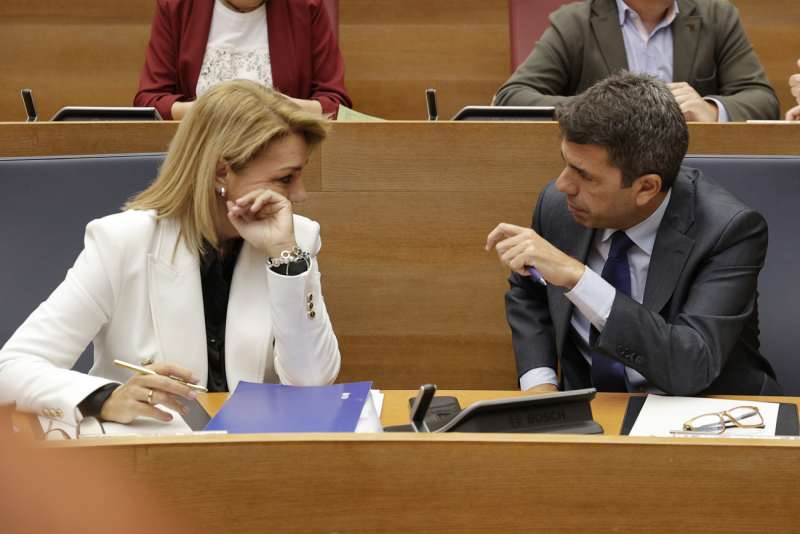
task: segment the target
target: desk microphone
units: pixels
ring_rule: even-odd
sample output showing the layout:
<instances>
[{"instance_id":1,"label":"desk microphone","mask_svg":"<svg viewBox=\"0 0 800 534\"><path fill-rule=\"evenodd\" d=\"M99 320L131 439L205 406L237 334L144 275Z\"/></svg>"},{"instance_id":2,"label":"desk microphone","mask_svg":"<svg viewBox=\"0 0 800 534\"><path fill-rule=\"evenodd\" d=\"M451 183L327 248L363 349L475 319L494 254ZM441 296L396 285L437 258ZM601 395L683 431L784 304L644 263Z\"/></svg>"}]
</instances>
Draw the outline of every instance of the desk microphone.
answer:
<instances>
[{"instance_id":1,"label":"desk microphone","mask_svg":"<svg viewBox=\"0 0 800 534\"><path fill-rule=\"evenodd\" d=\"M425 90L426 96L426 102L427 106L428 120L435 121L438 119L437 103L436 90L432 88L429 88Z\"/></svg>"},{"instance_id":2,"label":"desk microphone","mask_svg":"<svg viewBox=\"0 0 800 534\"><path fill-rule=\"evenodd\" d=\"M32 91L29 89L22 89L21 92L22 99L26 110L27 118L26 122L35 122L37 119L37 114L32 95Z\"/></svg>"},{"instance_id":3,"label":"desk microphone","mask_svg":"<svg viewBox=\"0 0 800 534\"><path fill-rule=\"evenodd\" d=\"M415 432L431 432L425 420L428 410L437 388L432 384L426 384L421 386L417 395L412 405L410 410L411 426Z\"/></svg>"}]
</instances>

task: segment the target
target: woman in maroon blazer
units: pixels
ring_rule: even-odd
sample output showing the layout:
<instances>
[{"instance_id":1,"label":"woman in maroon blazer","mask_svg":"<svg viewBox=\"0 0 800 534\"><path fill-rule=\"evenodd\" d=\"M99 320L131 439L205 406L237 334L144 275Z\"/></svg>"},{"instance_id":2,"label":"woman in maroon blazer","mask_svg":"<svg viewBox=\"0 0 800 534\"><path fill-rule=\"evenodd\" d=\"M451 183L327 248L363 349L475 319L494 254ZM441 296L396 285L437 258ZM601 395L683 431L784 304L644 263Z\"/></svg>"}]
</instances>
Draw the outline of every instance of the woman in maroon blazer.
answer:
<instances>
[{"instance_id":1,"label":"woman in maroon blazer","mask_svg":"<svg viewBox=\"0 0 800 534\"><path fill-rule=\"evenodd\" d=\"M344 64L329 18L319 0L156 0L156 13L152 24L150 40L134 106L155 106L163 118L180 120L197 96L198 81L205 82L210 66L215 65L217 78L231 66L217 67L224 54L206 58L208 41L220 42L220 32L226 37L253 23L262 26L261 31L245 31L249 37L266 34L266 76L276 90L295 99L306 110L335 115L340 104L352 106L344 84ZM264 26L256 10L266 14ZM240 22L236 17L250 18Z\"/></svg>"}]
</instances>

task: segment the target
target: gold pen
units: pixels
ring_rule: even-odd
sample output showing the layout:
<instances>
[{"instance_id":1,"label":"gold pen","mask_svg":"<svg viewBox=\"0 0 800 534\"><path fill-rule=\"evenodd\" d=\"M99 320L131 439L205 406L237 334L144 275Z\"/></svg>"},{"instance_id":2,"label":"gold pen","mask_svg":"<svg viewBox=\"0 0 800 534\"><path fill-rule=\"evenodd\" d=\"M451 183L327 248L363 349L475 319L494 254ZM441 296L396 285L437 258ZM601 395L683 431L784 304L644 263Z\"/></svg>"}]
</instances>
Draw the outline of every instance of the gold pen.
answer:
<instances>
[{"instance_id":1,"label":"gold pen","mask_svg":"<svg viewBox=\"0 0 800 534\"><path fill-rule=\"evenodd\" d=\"M196 384L190 383L178 377L170 375L161 375L153 370L116 359L112 362L121 367L143 374L165 376L182 384L194 390L204 392L208 392L206 387Z\"/></svg>"}]
</instances>

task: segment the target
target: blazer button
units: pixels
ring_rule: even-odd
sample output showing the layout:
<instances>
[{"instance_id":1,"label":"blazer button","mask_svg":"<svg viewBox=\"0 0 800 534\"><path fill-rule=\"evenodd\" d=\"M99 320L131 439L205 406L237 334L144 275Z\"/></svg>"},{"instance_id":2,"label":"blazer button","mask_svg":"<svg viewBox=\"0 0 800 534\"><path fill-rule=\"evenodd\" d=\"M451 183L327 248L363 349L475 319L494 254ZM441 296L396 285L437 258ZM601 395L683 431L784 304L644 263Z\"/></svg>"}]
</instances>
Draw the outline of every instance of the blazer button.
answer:
<instances>
[{"instance_id":1,"label":"blazer button","mask_svg":"<svg viewBox=\"0 0 800 534\"><path fill-rule=\"evenodd\" d=\"M307 302L311 303L312 301L313 303L313 293L308 293L307 296Z\"/></svg>"},{"instance_id":2,"label":"blazer button","mask_svg":"<svg viewBox=\"0 0 800 534\"><path fill-rule=\"evenodd\" d=\"M313 302L309 302L307 306L308 310L312 310L314 309L314 305Z\"/></svg>"},{"instance_id":3,"label":"blazer button","mask_svg":"<svg viewBox=\"0 0 800 534\"><path fill-rule=\"evenodd\" d=\"M151 365L154 361L153 356L149 356L140 359L140 365L143 366Z\"/></svg>"},{"instance_id":4,"label":"blazer button","mask_svg":"<svg viewBox=\"0 0 800 534\"><path fill-rule=\"evenodd\" d=\"M307 315L310 319L314 319L316 315L316 312L312 310L310 310Z\"/></svg>"}]
</instances>

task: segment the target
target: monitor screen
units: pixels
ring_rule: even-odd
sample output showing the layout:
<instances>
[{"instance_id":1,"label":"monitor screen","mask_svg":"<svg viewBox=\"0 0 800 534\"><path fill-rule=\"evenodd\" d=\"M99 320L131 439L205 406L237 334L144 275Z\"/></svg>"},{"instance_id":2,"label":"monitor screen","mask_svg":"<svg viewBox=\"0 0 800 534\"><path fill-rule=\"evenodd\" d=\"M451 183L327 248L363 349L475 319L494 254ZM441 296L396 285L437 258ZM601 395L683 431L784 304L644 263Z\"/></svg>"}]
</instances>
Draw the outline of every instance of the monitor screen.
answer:
<instances>
[{"instance_id":1,"label":"monitor screen","mask_svg":"<svg viewBox=\"0 0 800 534\"><path fill-rule=\"evenodd\" d=\"M61 108L52 118L51 121L144 121L161 120L161 116L155 108L151 107L85 107L69 106Z\"/></svg>"},{"instance_id":2,"label":"monitor screen","mask_svg":"<svg viewBox=\"0 0 800 534\"><path fill-rule=\"evenodd\" d=\"M555 109L551 106L466 106L459 111L451 120L480 121L554 121Z\"/></svg>"}]
</instances>

